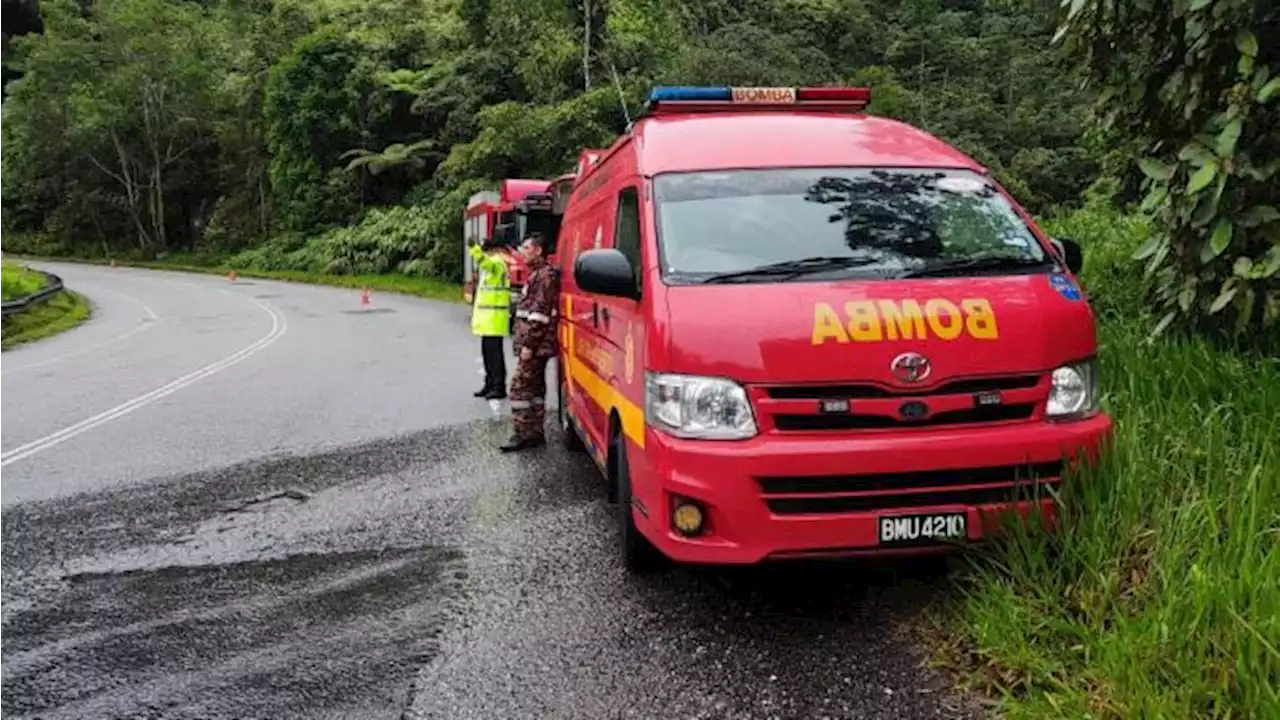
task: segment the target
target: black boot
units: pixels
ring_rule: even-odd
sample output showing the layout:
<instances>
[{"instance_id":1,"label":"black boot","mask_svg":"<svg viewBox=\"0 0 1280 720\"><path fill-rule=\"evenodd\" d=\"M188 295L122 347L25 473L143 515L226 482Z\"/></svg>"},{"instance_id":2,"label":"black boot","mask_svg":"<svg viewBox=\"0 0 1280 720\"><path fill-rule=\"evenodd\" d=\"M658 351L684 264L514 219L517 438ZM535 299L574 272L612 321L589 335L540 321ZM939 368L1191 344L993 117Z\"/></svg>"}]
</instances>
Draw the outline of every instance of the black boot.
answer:
<instances>
[{"instance_id":1,"label":"black boot","mask_svg":"<svg viewBox=\"0 0 1280 720\"><path fill-rule=\"evenodd\" d=\"M538 435L524 438L516 436L511 437L507 442L499 448L503 453L517 452L541 446L545 444L545 436Z\"/></svg>"},{"instance_id":2,"label":"black boot","mask_svg":"<svg viewBox=\"0 0 1280 720\"><path fill-rule=\"evenodd\" d=\"M487 400L501 400L507 398L507 394L504 388L498 387L487 391L483 396Z\"/></svg>"}]
</instances>

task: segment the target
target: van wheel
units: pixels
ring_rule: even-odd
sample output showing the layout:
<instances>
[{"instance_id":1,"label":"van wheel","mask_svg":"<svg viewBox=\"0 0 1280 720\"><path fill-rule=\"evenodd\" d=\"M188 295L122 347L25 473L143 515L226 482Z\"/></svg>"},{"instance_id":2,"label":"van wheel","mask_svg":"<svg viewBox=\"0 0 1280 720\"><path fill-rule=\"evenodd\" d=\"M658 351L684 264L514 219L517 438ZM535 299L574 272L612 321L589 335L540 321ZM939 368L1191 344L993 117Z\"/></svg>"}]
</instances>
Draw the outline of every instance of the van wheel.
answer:
<instances>
[{"instance_id":1,"label":"van wheel","mask_svg":"<svg viewBox=\"0 0 1280 720\"><path fill-rule=\"evenodd\" d=\"M620 432L614 435L612 452L615 458L615 481L621 550L624 567L631 573L645 573L659 568L663 557L636 527L632 502L631 486L625 442Z\"/></svg>"},{"instance_id":2,"label":"van wheel","mask_svg":"<svg viewBox=\"0 0 1280 720\"><path fill-rule=\"evenodd\" d=\"M561 432L562 443L565 448L573 452L581 452L585 451L585 445L571 420L567 406L567 382L561 370L558 374L558 416Z\"/></svg>"}]
</instances>

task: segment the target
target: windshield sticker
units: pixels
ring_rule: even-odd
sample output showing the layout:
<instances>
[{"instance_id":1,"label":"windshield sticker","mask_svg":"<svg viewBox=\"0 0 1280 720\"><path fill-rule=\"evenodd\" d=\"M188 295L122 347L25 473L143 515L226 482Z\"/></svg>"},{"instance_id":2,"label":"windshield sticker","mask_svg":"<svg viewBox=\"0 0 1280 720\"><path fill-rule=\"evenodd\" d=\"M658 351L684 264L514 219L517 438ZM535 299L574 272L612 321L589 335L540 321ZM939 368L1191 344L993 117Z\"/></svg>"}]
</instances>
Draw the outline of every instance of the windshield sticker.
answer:
<instances>
[{"instance_id":1,"label":"windshield sticker","mask_svg":"<svg viewBox=\"0 0 1280 720\"><path fill-rule=\"evenodd\" d=\"M936 180L936 187L940 190L948 192L970 194L975 193L979 193L987 187L987 183L979 178L965 177L945 177Z\"/></svg>"},{"instance_id":2,"label":"windshield sticker","mask_svg":"<svg viewBox=\"0 0 1280 720\"><path fill-rule=\"evenodd\" d=\"M1068 300L1077 301L1081 299L1081 293L1078 287L1069 278L1064 275L1055 273L1049 276L1049 280L1052 287L1059 295Z\"/></svg>"},{"instance_id":3,"label":"windshield sticker","mask_svg":"<svg viewBox=\"0 0 1280 720\"><path fill-rule=\"evenodd\" d=\"M891 300L858 300L846 302L840 312L829 303L819 302L814 305L812 344L818 346L830 341L838 344L903 340L923 340L932 338L951 342L965 335L976 340L997 340L999 336L996 316L989 301L981 298L962 299L958 306L948 299L934 298L921 303L915 299Z\"/></svg>"}]
</instances>

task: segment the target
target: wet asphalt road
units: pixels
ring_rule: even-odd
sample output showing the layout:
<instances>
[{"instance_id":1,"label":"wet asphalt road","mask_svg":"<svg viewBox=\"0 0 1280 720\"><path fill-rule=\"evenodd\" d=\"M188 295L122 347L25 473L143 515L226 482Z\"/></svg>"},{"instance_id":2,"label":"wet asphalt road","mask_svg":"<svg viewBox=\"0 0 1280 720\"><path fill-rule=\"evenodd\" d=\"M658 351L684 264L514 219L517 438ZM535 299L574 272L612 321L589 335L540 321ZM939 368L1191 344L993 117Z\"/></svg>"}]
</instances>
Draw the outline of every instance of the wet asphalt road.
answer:
<instances>
[{"instance_id":1,"label":"wet asphalt road","mask_svg":"<svg viewBox=\"0 0 1280 720\"><path fill-rule=\"evenodd\" d=\"M374 313L360 313L352 291L100 268L58 266L56 270L95 301L97 314L89 325L3 357L3 605L3 715L36 718L822 718L971 717L905 637L926 603L951 589L937 564L870 566L802 564L728 571L677 567L643 578L627 577L613 557L615 524L590 461L554 447L508 458L493 451L507 428L474 398L476 342L467 333L465 308L377 295Z\"/></svg>"}]
</instances>

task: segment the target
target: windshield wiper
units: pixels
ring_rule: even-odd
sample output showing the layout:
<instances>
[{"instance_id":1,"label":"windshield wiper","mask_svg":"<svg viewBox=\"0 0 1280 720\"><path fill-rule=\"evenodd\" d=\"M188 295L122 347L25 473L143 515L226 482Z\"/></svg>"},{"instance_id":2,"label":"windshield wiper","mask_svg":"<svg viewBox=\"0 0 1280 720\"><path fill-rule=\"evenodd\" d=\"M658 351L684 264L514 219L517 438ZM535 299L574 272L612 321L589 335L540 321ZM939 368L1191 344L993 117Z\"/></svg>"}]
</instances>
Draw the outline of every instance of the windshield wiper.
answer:
<instances>
[{"instance_id":1,"label":"windshield wiper","mask_svg":"<svg viewBox=\"0 0 1280 720\"><path fill-rule=\"evenodd\" d=\"M869 258L860 258L848 256L818 256L764 265L745 270L718 274L707 277L702 280L703 284L726 283L758 277L797 277L809 274L876 264L880 260Z\"/></svg>"},{"instance_id":2,"label":"windshield wiper","mask_svg":"<svg viewBox=\"0 0 1280 720\"><path fill-rule=\"evenodd\" d=\"M1050 259L1040 260L1024 257L1009 257L985 257L932 263L921 268L905 271L898 275L899 278L913 278L963 275L970 272L1005 271L1003 270L1018 271L1053 267L1053 263Z\"/></svg>"}]
</instances>

